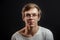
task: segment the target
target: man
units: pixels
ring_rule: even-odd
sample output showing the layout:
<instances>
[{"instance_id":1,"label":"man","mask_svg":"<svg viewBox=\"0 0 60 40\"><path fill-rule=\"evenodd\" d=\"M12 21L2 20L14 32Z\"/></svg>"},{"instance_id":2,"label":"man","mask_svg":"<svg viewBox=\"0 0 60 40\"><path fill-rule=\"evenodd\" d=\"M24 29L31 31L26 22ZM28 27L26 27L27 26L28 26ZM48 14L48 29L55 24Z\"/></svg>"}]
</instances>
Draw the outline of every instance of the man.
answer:
<instances>
[{"instance_id":1,"label":"man","mask_svg":"<svg viewBox=\"0 0 60 40\"><path fill-rule=\"evenodd\" d=\"M13 34L11 40L53 40L53 36L52 32L48 29L40 26L38 24L39 19L40 21L41 15L41 10L36 4L32 3L29 3L25 5L22 10L22 18L25 23L25 27Z\"/></svg>"}]
</instances>

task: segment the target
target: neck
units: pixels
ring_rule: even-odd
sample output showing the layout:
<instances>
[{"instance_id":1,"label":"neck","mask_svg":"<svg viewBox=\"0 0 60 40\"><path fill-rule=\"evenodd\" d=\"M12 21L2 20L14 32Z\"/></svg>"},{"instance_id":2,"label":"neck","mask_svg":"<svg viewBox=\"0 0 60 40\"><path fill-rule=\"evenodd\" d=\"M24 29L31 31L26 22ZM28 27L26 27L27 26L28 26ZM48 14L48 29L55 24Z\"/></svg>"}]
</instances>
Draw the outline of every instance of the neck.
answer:
<instances>
[{"instance_id":1,"label":"neck","mask_svg":"<svg viewBox=\"0 0 60 40\"><path fill-rule=\"evenodd\" d=\"M37 33L39 27L37 26L39 25L32 27L26 25L24 28L19 31L18 32L24 36L26 37L30 37L34 36L35 33Z\"/></svg>"},{"instance_id":2,"label":"neck","mask_svg":"<svg viewBox=\"0 0 60 40\"><path fill-rule=\"evenodd\" d=\"M29 32L26 33L33 35L38 31L38 25L34 26L33 27L31 26L25 26L27 27L27 31Z\"/></svg>"}]
</instances>

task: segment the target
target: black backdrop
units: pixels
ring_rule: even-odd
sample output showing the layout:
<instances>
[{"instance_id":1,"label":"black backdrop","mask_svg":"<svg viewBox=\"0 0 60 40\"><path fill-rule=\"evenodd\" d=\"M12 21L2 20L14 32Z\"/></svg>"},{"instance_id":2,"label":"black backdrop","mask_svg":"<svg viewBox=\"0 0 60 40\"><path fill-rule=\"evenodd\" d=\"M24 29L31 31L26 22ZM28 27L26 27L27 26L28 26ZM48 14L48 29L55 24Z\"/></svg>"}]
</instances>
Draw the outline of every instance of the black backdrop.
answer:
<instances>
[{"instance_id":1,"label":"black backdrop","mask_svg":"<svg viewBox=\"0 0 60 40\"><path fill-rule=\"evenodd\" d=\"M53 32L54 38L55 40L59 40L60 32L59 28L60 30L60 4L59 0L1 0L0 3L0 11L1 9L0 16L0 25L1 31L0 29L1 36L0 36L2 40L10 40L13 33L22 28L22 26L24 26L22 22L23 22L21 16L21 10L24 5L25 4L29 2L33 2L39 5L42 11L42 14L41 21L39 21L39 25L40 25L49 29Z\"/></svg>"}]
</instances>

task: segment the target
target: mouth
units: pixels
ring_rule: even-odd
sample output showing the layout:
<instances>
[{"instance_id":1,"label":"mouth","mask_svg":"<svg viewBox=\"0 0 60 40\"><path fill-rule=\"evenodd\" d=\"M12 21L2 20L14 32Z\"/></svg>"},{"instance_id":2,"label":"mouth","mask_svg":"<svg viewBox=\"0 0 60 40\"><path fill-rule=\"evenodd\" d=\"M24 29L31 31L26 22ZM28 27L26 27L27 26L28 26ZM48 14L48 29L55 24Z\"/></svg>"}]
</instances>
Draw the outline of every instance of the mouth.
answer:
<instances>
[{"instance_id":1,"label":"mouth","mask_svg":"<svg viewBox=\"0 0 60 40\"><path fill-rule=\"evenodd\" d=\"M33 25L34 21L33 20L29 20L27 21L29 25Z\"/></svg>"}]
</instances>

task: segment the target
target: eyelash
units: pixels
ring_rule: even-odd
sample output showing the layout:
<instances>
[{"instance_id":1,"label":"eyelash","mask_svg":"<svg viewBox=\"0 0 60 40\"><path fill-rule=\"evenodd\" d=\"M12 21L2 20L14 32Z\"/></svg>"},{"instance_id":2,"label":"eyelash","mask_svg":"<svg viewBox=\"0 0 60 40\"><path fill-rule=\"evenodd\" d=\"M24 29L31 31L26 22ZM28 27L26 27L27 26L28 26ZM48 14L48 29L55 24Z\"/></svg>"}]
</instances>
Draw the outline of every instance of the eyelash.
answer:
<instances>
[{"instance_id":1,"label":"eyelash","mask_svg":"<svg viewBox=\"0 0 60 40\"><path fill-rule=\"evenodd\" d=\"M30 17L31 15L30 14L26 14L27 17ZM34 17L38 15L34 14L32 16L34 16Z\"/></svg>"}]
</instances>

